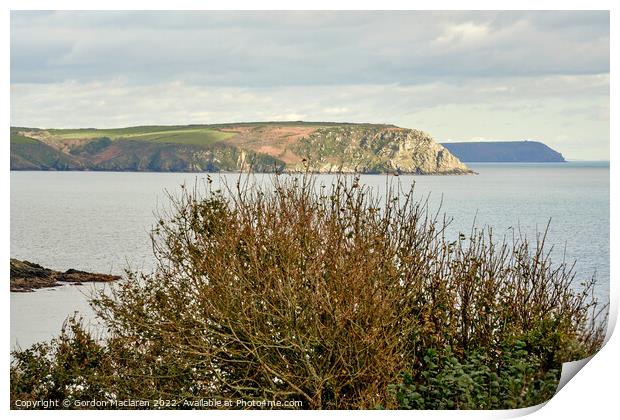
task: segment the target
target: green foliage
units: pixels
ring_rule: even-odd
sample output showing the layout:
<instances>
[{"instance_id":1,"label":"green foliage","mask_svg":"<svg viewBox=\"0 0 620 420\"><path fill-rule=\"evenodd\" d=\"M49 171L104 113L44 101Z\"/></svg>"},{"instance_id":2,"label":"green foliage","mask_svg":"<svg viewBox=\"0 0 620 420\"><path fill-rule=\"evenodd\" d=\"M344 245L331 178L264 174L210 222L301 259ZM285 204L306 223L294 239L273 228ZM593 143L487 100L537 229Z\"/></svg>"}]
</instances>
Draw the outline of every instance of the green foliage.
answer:
<instances>
[{"instance_id":1,"label":"green foliage","mask_svg":"<svg viewBox=\"0 0 620 420\"><path fill-rule=\"evenodd\" d=\"M399 408L406 409L505 409L518 408L540 404L551 398L555 392L561 371L560 363L550 368L536 355L529 352L525 347L525 343L517 340L514 344L503 346L500 351L495 352L484 349L471 350L463 356L457 356L449 346L439 351L432 348L427 350L419 365L419 369L415 373L402 373L400 382L387 388L398 402Z\"/></svg>"},{"instance_id":2,"label":"green foliage","mask_svg":"<svg viewBox=\"0 0 620 420\"><path fill-rule=\"evenodd\" d=\"M11 369L10 395L12 404L15 400L27 401L76 399L85 400L97 398L103 400L108 398L105 373L109 367L105 365L109 360L105 347L97 343L83 327L78 319L71 317L64 325L60 335L49 343L39 343L26 350L12 352L13 358Z\"/></svg>"},{"instance_id":3,"label":"green foliage","mask_svg":"<svg viewBox=\"0 0 620 420\"><path fill-rule=\"evenodd\" d=\"M61 139L85 139L107 137L113 140L134 140L146 142L200 145L208 145L222 141L233 136L235 133L229 133L209 128L192 126L149 126L145 127L135 127L120 129L87 129L65 130L48 130L51 134L56 136Z\"/></svg>"},{"instance_id":4,"label":"green foliage","mask_svg":"<svg viewBox=\"0 0 620 420\"><path fill-rule=\"evenodd\" d=\"M36 144L39 142L36 140L28 137L12 132L11 132L10 136L10 140L11 144Z\"/></svg>"},{"instance_id":5,"label":"green foliage","mask_svg":"<svg viewBox=\"0 0 620 420\"><path fill-rule=\"evenodd\" d=\"M393 185L381 200L355 179L342 178L330 186L317 185L314 177L307 176L274 176L272 186L263 189L240 178L235 188L215 189L208 178L206 192L184 188L152 230L153 246L158 265L153 274L128 273L111 295L100 294L91 303L107 332L107 340L98 342L76 322L69 323L71 334L63 334L50 344L14 352L11 373L11 398L72 398L75 393L92 398L171 399L181 402L199 398L254 401L275 400L299 400L308 409L414 408L457 409L517 408L539 403L553 395L562 363L593 354L602 343L606 319L597 319L597 303L592 297L593 281L585 282L581 291L574 291L575 275L567 265L552 266L541 235L534 248L521 238L511 244L494 242L488 231L475 231L451 243L445 237L446 227L424 203L413 200L413 190L404 191Z\"/></svg>"}]
</instances>

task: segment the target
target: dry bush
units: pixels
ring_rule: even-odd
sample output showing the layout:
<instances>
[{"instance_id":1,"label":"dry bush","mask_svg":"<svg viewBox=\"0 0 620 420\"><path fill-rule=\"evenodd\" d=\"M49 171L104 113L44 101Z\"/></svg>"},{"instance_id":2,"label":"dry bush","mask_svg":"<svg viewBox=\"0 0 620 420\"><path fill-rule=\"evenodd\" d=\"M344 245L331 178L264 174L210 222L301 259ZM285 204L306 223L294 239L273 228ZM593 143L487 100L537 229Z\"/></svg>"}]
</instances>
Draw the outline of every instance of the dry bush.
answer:
<instances>
[{"instance_id":1,"label":"dry bush","mask_svg":"<svg viewBox=\"0 0 620 420\"><path fill-rule=\"evenodd\" d=\"M414 200L413 189L402 191L399 184L388 185L386 196L378 198L356 178L338 178L332 185L318 185L312 175L280 176L264 189L241 178L235 187L218 190L208 179L206 195L201 188L183 189L153 230L153 247L159 265L152 275L129 274L113 296L99 295L92 303L110 330L98 385L119 397L191 399L302 400L305 408L361 408L410 406L388 389L407 371L409 383L424 384L427 371L437 370L436 351L462 361L479 354L493 372L501 372L512 347L518 346L520 357L537 362L514 394L516 405L538 400L538 380L562 362L592 354L602 342L604 323L593 321L597 306L591 294L594 282L586 282L579 293L573 290L574 272L565 263L552 267L542 236L533 251L524 238L516 238L513 244L494 243L489 231L473 231L450 242L445 221L429 210L427 202ZM469 399L455 408L493 408L502 404ZM494 392L484 383L476 385L485 396ZM423 396L407 387L416 398L436 398ZM16 367L13 380L19 380L20 371ZM433 407L428 401L418 407Z\"/></svg>"}]
</instances>

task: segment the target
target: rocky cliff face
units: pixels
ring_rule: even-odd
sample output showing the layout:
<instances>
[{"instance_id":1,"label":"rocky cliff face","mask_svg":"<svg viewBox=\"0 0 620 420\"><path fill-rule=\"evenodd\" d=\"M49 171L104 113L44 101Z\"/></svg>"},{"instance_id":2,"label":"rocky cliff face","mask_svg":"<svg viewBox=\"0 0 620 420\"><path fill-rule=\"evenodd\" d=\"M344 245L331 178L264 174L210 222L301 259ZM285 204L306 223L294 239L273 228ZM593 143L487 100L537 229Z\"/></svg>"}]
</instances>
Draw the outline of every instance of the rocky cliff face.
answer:
<instances>
[{"instance_id":1,"label":"rocky cliff face","mask_svg":"<svg viewBox=\"0 0 620 420\"><path fill-rule=\"evenodd\" d=\"M446 149L422 131L392 127L353 127L326 128L317 130L307 137L301 139L296 151L298 155L302 156L307 160L301 164L295 165L295 169L300 170L306 166L319 172L352 172L375 173L394 172L424 174L464 174L472 172Z\"/></svg>"},{"instance_id":2,"label":"rocky cliff face","mask_svg":"<svg viewBox=\"0 0 620 420\"><path fill-rule=\"evenodd\" d=\"M462 174L472 173L469 169L429 135L421 131L386 125L323 123L252 123L210 126L142 127L108 130L83 129L77 130L11 129L11 170L77 170L197 172L238 171L251 169L256 172L293 171L364 173Z\"/></svg>"}]
</instances>

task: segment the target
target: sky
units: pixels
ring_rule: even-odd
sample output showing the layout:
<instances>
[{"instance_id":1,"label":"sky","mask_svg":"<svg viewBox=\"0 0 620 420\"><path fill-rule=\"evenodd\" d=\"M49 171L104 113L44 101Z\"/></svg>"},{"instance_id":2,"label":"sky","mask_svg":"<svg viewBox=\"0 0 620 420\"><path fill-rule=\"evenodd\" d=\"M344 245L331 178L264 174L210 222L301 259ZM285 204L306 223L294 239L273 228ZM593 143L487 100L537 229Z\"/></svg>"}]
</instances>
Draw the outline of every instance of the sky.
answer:
<instances>
[{"instance_id":1,"label":"sky","mask_svg":"<svg viewBox=\"0 0 620 420\"><path fill-rule=\"evenodd\" d=\"M567 159L609 160L610 25L607 11L507 11L491 12L413 11L325 12L223 11L163 12L154 11L116 12L104 11L60 12L11 11L11 125L42 128L119 127L154 124L200 124L234 122L295 120L388 123L426 131L439 141L538 140L561 152Z\"/></svg>"}]
</instances>

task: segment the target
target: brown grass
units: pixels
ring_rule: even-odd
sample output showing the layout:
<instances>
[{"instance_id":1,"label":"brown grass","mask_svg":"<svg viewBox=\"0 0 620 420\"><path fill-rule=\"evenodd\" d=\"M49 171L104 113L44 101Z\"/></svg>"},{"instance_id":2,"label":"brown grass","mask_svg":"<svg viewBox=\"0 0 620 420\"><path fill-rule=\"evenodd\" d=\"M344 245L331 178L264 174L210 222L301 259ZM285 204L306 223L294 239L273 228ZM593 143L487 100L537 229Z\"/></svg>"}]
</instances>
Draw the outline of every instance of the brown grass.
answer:
<instances>
[{"instance_id":1,"label":"brown grass","mask_svg":"<svg viewBox=\"0 0 620 420\"><path fill-rule=\"evenodd\" d=\"M319 127L282 127L266 125L264 126L253 126L249 127L245 126L233 127L222 129L222 131L235 132L239 134L227 140L228 143L260 153L264 153L282 160L288 165L293 164L300 163L303 159L292 152L291 147L297 144L298 140L309 135L315 131Z\"/></svg>"}]
</instances>

